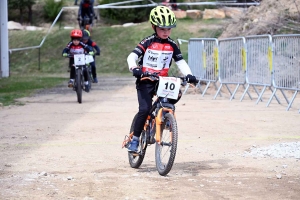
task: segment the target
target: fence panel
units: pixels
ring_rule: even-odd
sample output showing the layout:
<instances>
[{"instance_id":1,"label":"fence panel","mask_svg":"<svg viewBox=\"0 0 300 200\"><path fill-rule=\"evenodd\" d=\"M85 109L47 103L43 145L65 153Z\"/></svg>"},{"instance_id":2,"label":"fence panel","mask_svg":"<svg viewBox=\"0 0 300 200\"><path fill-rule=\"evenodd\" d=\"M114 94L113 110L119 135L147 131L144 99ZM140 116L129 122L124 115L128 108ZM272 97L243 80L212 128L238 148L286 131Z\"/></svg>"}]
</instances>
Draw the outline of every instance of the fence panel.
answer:
<instances>
[{"instance_id":1,"label":"fence panel","mask_svg":"<svg viewBox=\"0 0 300 200\"><path fill-rule=\"evenodd\" d=\"M292 105L295 98L300 89L300 34L295 34L293 35L277 35L273 36L273 61L274 59L273 66L273 85L275 89L272 94L267 105L268 107L276 93L277 89L281 91L285 99L288 104L287 110L289 110ZM289 100L283 90L289 90L294 91L294 93L291 100Z\"/></svg>"},{"instance_id":2,"label":"fence panel","mask_svg":"<svg viewBox=\"0 0 300 200\"><path fill-rule=\"evenodd\" d=\"M256 104L261 100L262 102L262 97L267 87L273 92L272 85L272 65L273 61L272 54L272 37L269 35L262 35L258 36L246 36L247 56L247 61L246 78L247 86L241 98L241 102L242 101L246 93L252 85L258 97ZM256 86L263 86L263 90L259 93Z\"/></svg>"},{"instance_id":3,"label":"fence panel","mask_svg":"<svg viewBox=\"0 0 300 200\"><path fill-rule=\"evenodd\" d=\"M247 58L246 53L246 42L244 37L239 37L235 38L232 38L219 40L219 57L220 61L219 76L220 85L214 97L215 100L220 91L224 84L231 95L230 100L234 99L234 96L240 85L242 85L245 89L246 73ZM237 85L233 93L228 86L228 84L232 84ZM251 98L249 92L248 94Z\"/></svg>"},{"instance_id":4,"label":"fence panel","mask_svg":"<svg viewBox=\"0 0 300 200\"><path fill-rule=\"evenodd\" d=\"M219 56L218 49L218 40L214 38L192 38L189 40L188 53L188 63L192 71L193 75L195 75L200 81L197 86L201 86L200 85L200 82L206 82L206 86L203 92L202 91L202 96L204 96L210 84L213 83L217 90L216 84L218 77Z\"/></svg>"}]
</instances>

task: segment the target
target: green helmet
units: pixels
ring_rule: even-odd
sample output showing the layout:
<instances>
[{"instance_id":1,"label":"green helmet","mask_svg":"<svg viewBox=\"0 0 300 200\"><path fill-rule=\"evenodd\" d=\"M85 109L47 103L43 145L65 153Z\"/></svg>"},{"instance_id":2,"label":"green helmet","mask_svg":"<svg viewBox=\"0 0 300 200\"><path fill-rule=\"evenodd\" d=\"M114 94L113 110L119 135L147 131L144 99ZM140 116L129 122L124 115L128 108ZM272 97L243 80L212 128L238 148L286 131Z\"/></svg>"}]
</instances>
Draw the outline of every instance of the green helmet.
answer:
<instances>
[{"instance_id":1,"label":"green helmet","mask_svg":"<svg viewBox=\"0 0 300 200\"><path fill-rule=\"evenodd\" d=\"M158 6L154 8L153 8L150 13L149 19L152 24L161 28L172 28L176 27L176 18L174 13L168 7L162 6Z\"/></svg>"}]
</instances>

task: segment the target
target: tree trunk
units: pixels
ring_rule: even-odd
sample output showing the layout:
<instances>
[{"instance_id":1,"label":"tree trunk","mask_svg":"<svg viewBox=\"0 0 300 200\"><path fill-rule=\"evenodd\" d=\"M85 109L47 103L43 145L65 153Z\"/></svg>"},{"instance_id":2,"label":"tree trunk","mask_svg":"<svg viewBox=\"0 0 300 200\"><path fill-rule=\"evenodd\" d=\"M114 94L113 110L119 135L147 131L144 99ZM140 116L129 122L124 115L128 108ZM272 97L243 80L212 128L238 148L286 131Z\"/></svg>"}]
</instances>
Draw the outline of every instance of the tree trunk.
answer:
<instances>
[{"instance_id":1,"label":"tree trunk","mask_svg":"<svg viewBox=\"0 0 300 200\"><path fill-rule=\"evenodd\" d=\"M23 8L19 8L20 14L20 23L23 24Z\"/></svg>"},{"instance_id":2,"label":"tree trunk","mask_svg":"<svg viewBox=\"0 0 300 200\"><path fill-rule=\"evenodd\" d=\"M32 24L32 6L30 5L28 5L28 20L30 23L31 26Z\"/></svg>"}]
</instances>

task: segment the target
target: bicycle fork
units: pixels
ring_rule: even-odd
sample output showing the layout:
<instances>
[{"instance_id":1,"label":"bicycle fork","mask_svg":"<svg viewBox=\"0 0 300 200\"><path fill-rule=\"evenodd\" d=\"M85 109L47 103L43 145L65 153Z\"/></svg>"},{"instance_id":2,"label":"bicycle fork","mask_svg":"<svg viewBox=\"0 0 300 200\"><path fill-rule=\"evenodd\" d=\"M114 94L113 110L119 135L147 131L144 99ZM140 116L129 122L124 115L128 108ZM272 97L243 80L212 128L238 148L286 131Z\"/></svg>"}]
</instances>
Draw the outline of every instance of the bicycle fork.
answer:
<instances>
[{"instance_id":1,"label":"bicycle fork","mask_svg":"<svg viewBox=\"0 0 300 200\"><path fill-rule=\"evenodd\" d=\"M162 125L164 121L163 112L168 112L175 116L174 114L175 114L173 110L172 109L163 107L164 108L160 108L155 118L156 128L156 142L159 144L161 144L161 125ZM170 130L170 143L172 143L172 133Z\"/></svg>"}]
</instances>

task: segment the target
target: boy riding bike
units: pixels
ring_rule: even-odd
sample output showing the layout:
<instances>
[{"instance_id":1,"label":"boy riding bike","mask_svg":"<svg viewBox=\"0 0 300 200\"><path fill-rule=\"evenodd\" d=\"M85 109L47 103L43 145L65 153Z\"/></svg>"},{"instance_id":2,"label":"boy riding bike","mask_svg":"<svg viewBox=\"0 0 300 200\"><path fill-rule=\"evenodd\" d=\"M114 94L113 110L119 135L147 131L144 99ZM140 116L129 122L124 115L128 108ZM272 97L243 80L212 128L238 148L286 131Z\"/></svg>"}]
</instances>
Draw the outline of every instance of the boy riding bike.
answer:
<instances>
[{"instance_id":1,"label":"boy riding bike","mask_svg":"<svg viewBox=\"0 0 300 200\"><path fill-rule=\"evenodd\" d=\"M89 46L81 42L82 36L82 31L78 29L75 29L70 32L70 34L71 40L63 50L62 55L65 57L71 56L77 54L83 54L86 52L90 54L90 55L94 55L93 49ZM70 75L70 79L68 83L68 87L72 88L73 86L74 81L75 77L75 68L73 67L74 63L74 57L70 57L69 61ZM88 80L86 71L84 71L85 86L86 85L88 85ZM89 87L84 87L86 88L86 92L89 92Z\"/></svg>"},{"instance_id":2,"label":"boy riding bike","mask_svg":"<svg viewBox=\"0 0 300 200\"><path fill-rule=\"evenodd\" d=\"M171 65L172 58L173 59L182 73L186 76L187 82L191 83L196 81L196 77L192 75L192 73L187 63L183 58L180 50L174 40L169 37L171 33L171 29L176 27L176 21L175 14L168 8L164 6L157 6L151 10L149 18L155 33L143 39L129 55L127 59L129 69L137 79L136 84L137 93L139 105L139 109L134 127L133 137L127 151L137 153L139 142L139 138L152 105L152 97L155 92L156 82L146 81L142 81L140 80L143 76L145 72L156 73L160 76L168 76L168 72ZM135 62L139 60L138 66ZM179 100L180 94L177 100Z\"/></svg>"},{"instance_id":3,"label":"boy riding bike","mask_svg":"<svg viewBox=\"0 0 300 200\"><path fill-rule=\"evenodd\" d=\"M96 15L95 14L93 4L94 4L94 0L81 0L79 7L78 14L78 16L77 21L78 19L80 29L84 29L84 18L85 16L89 17L89 25L92 25L93 23L93 18L97 19Z\"/></svg>"},{"instance_id":4,"label":"boy riding bike","mask_svg":"<svg viewBox=\"0 0 300 200\"><path fill-rule=\"evenodd\" d=\"M95 42L90 39L90 34L88 30L83 30L83 34L82 41L85 45L86 44L96 50L96 51L95 55L100 55L100 50L99 46ZM90 63L92 72L93 79L94 83L98 83L97 75L96 73L95 56L92 56L94 57L94 61Z\"/></svg>"}]
</instances>

